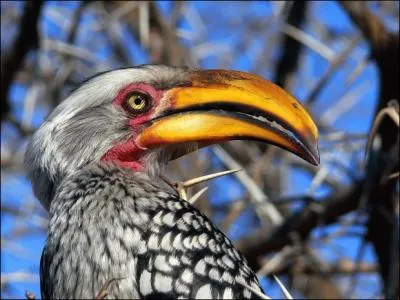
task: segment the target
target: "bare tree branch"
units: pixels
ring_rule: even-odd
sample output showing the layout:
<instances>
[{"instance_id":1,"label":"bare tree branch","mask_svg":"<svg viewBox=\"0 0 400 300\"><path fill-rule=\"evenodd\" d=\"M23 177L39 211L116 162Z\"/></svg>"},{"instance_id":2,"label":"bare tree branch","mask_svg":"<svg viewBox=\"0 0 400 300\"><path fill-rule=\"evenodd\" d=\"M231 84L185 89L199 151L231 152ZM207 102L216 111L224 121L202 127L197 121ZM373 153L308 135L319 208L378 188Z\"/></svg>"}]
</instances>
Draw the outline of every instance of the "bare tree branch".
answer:
<instances>
[{"instance_id":1,"label":"bare tree branch","mask_svg":"<svg viewBox=\"0 0 400 300\"><path fill-rule=\"evenodd\" d=\"M368 238L372 243L379 260L381 276L385 284L384 292L387 298L396 298L399 294L399 270L398 259L392 260L394 246L398 252L398 239L394 239L394 232L398 230L398 216L396 216L392 199L397 191L395 181L387 181L381 184L387 172L392 173L399 170L399 162L391 160L393 149L398 149L399 137L398 129L387 117L378 128L377 133L381 139L381 145L379 149L372 149L366 167L366 182L368 189L365 201L369 209ZM399 43L399 35L388 32L379 18L370 12L365 2L340 2L353 21L360 29L371 46L371 57L376 61L380 75L380 94L375 116L393 99L399 100L399 91L398 87L399 77L399 57L398 53Z\"/></svg>"},{"instance_id":2,"label":"bare tree branch","mask_svg":"<svg viewBox=\"0 0 400 300\"><path fill-rule=\"evenodd\" d=\"M289 36L285 35L283 39L282 44L283 53L277 65L275 76L275 82L279 85L285 87L290 86L289 82L297 69L297 66L300 55L302 45L300 43ZM304 21L307 9L308 1L295 1L291 6L288 14L287 21L288 24L297 28L301 27Z\"/></svg>"},{"instance_id":3,"label":"bare tree branch","mask_svg":"<svg viewBox=\"0 0 400 300\"><path fill-rule=\"evenodd\" d=\"M18 72L22 65L26 54L32 49L37 48L38 44L38 38L37 25L43 2L42 0L36 1L26 1L24 11L20 24L19 32L12 47L9 51L5 59L1 61L1 70L2 74L1 79L2 84L1 91L1 100L2 104L1 117L2 121L4 117L9 111L10 107L8 100L8 94L10 86L16 73Z\"/></svg>"},{"instance_id":4,"label":"bare tree branch","mask_svg":"<svg viewBox=\"0 0 400 300\"><path fill-rule=\"evenodd\" d=\"M338 217L357 208L359 204L359 200L363 190L363 183L359 183L352 187L347 188L327 197L326 199L318 200L317 204L314 200L304 209L300 212L291 216L285 220L283 224L278 227L269 234L266 234L264 230L242 239L236 244L240 251L245 255L253 269L259 269L259 257L266 253L279 250L286 245L292 244L292 237L294 233L303 239L306 239L311 231L319 224L329 224L336 221Z\"/></svg>"}]
</instances>

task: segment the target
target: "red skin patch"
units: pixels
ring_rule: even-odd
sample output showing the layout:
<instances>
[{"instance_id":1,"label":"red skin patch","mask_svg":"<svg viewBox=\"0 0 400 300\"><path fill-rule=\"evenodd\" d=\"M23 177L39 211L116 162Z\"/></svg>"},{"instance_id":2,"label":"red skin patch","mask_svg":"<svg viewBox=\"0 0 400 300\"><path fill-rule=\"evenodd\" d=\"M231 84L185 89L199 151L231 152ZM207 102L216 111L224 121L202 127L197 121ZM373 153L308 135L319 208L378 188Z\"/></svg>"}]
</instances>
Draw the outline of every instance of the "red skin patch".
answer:
<instances>
[{"instance_id":1,"label":"red skin patch","mask_svg":"<svg viewBox=\"0 0 400 300\"><path fill-rule=\"evenodd\" d=\"M135 171L142 171L145 169L141 161L140 161L145 151L144 149L138 146L135 142L136 134L135 129L151 119L163 96L164 92L163 90L158 90L150 85L143 83L132 83L122 88L114 99L112 104L123 109L123 103L132 92L138 92L148 94L152 100L151 108L145 113L135 116L131 115L128 124L132 131L132 137L127 141L116 145L109 150L101 159L101 161L112 161L123 167L131 169ZM128 111L127 113L128 117L130 115Z\"/></svg>"}]
</instances>

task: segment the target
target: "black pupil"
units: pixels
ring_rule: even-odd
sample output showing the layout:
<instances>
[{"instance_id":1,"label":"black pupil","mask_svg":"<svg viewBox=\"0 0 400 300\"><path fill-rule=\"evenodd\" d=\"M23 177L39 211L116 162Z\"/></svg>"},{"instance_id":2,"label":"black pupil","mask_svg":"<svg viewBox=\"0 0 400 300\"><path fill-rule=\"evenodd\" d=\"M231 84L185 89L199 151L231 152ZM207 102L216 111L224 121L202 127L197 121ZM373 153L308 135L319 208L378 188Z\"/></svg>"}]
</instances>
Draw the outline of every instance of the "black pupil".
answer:
<instances>
[{"instance_id":1,"label":"black pupil","mask_svg":"<svg viewBox=\"0 0 400 300\"><path fill-rule=\"evenodd\" d=\"M142 104L143 100L140 96L137 96L134 101L135 105L139 105Z\"/></svg>"}]
</instances>

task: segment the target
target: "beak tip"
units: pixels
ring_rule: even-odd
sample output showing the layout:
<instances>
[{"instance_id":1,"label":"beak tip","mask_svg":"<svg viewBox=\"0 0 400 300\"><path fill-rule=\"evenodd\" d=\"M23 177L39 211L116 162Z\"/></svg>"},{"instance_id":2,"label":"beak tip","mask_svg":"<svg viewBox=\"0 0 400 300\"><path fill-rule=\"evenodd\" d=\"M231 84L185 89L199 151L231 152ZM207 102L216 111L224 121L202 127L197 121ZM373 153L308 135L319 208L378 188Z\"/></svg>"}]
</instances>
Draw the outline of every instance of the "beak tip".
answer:
<instances>
[{"instance_id":1,"label":"beak tip","mask_svg":"<svg viewBox=\"0 0 400 300\"><path fill-rule=\"evenodd\" d=\"M317 166L320 164L320 156L318 147L318 143L316 143L316 144L310 147L309 150L309 156L307 160L307 161L311 163L312 165Z\"/></svg>"}]
</instances>

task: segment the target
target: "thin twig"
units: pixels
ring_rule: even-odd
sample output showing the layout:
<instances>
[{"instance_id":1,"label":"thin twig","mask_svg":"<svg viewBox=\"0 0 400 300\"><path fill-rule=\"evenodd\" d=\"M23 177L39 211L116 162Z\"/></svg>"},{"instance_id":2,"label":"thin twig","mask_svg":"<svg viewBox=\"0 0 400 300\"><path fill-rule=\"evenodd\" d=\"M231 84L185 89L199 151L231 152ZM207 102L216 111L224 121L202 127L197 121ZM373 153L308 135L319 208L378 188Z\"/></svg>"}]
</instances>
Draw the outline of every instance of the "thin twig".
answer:
<instances>
[{"instance_id":1,"label":"thin twig","mask_svg":"<svg viewBox=\"0 0 400 300\"><path fill-rule=\"evenodd\" d=\"M371 149L372 143L378 131L378 129L380 125L386 116L391 118L394 123L398 128L400 125L399 106L398 102L394 101L393 102L389 102L387 107L384 108L379 111L376 116L370 132L365 152L365 161L367 161L368 155Z\"/></svg>"},{"instance_id":2,"label":"thin twig","mask_svg":"<svg viewBox=\"0 0 400 300\"><path fill-rule=\"evenodd\" d=\"M242 201L235 201L230 207L230 209L223 221L221 223L220 227L223 232L228 232L228 231L230 227L233 223L239 216L246 206L244 201L240 200Z\"/></svg>"},{"instance_id":3,"label":"thin twig","mask_svg":"<svg viewBox=\"0 0 400 300\"><path fill-rule=\"evenodd\" d=\"M243 282L238 281L237 283L241 285L249 290L253 293L258 296L262 299L271 299L271 298L267 296L260 291L259 291Z\"/></svg>"},{"instance_id":4,"label":"thin twig","mask_svg":"<svg viewBox=\"0 0 400 300\"><path fill-rule=\"evenodd\" d=\"M188 188L194 185L214 179L218 177L220 177L238 172L243 170L242 168L238 168L236 169L235 169L219 172L191 179L184 182L183 185L186 188Z\"/></svg>"},{"instance_id":5,"label":"thin twig","mask_svg":"<svg viewBox=\"0 0 400 300\"><path fill-rule=\"evenodd\" d=\"M140 43L147 48L149 46L150 34L150 30L149 9L149 3L146 1L142 2L140 2L139 7L139 31Z\"/></svg>"},{"instance_id":6,"label":"thin twig","mask_svg":"<svg viewBox=\"0 0 400 300\"><path fill-rule=\"evenodd\" d=\"M102 287L99 291L95 298L97 300L104 299L108 294L108 289L113 282L124 279L124 277L120 277L122 278L113 278L107 281Z\"/></svg>"},{"instance_id":7,"label":"thin twig","mask_svg":"<svg viewBox=\"0 0 400 300\"><path fill-rule=\"evenodd\" d=\"M189 203L194 204L201 196L202 195L208 190L208 187L204 187L204 188L200 190L188 200Z\"/></svg>"},{"instance_id":8,"label":"thin twig","mask_svg":"<svg viewBox=\"0 0 400 300\"><path fill-rule=\"evenodd\" d=\"M287 299L293 299L293 298L289 292L283 284L279 279L277 276L273 275L274 278L277 282L280 287L286 298Z\"/></svg>"},{"instance_id":9,"label":"thin twig","mask_svg":"<svg viewBox=\"0 0 400 300\"><path fill-rule=\"evenodd\" d=\"M17 271L18 272L5 273L1 273L1 286L2 286L7 283L14 282L30 282L35 283L39 282L39 275L36 273Z\"/></svg>"},{"instance_id":10,"label":"thin twig","mask_svg":"<svg viewBox=\"0 0 400 300\"><path fill-rule=\"evenodd\" d=\"M350 41L348 45L344 51L336 56L332 61L329 67L323 76L319 80L311 91L309 95L305 101L305 104L309 106L313 104L317 98L320 93L322 89L331 78L337 69L337 68L341 66L346 59L354 48L360 41L360 37L358 36Z\"/></svg>"},{"instance_id":11,"label":"thin twig","mask_svg":"<svg viewBox=\"0 0 400 300\"><path fill-rule=\"evenodd\" d=\"M88 62L93 64L97 64L98 62L98 58L93 55L92 52L80 47L66 43L60 40L46 39L42 39L43 47L47 50L52 50L60 53L64 55L70 55Z\"/></svg>"},{"instance_id":12,"label":"thin twig","mask_svg":"<svg viewBox=\"0 0 400 300\"><path fill-rule=\"evenodd\" d=\"M291 246L285 246L282 250L278 252L271 258L267 260L261 268L257 272L257 277L261 277L266 276L273 273L279 272L280 269L282 269L287 266L290 261L289 256L291 256L294 254L295 248Z\"/></svg>"},{"instance_id":13,"label":"thin twig","mask_svg":"<svg viewBox=\"0 0 400 300\"><path fill-rule=\"evenodd\" d=\"M259 216L262 222L265 222L266 218L272 222L275 226L279 225L282 221L282 217L279 211L275 207L264 192L261 189L248 174L245 170L243 172L237 173L235 175L239 181L243 184L250 194L256 208L256 212ZM228 168L236 169L240 169L243 167L235 160L219 145L216 145L211 148L214 152L222 161Z\"/></svg>"},{"instance_id":14,"label":"thin twig","mask_svg":"<svg viewBox=\"0 0 400 300\"><path fill-rule=\"evenodd\" d=\"M241 171L240 167L237 169L219 172L194 178L186 181L184 182L179 182L171 183L168 179L168 182L164 177L164 180L174 187L178 192L181 198L187 201L187 190L188 188L200 183L208 181L215 178L227 175Z\"/></svg>"},{"instance_id":15,"label":"thin twig","mask_svg":"<svg viewBox=\"0 0 400 300\"><path fill-rule=\"evenodd\" d=\"M320 121L325 124L331 124L336 121L339 117L352 108L360 101L364 99L363 95L367 94L370 88L371 82L367 81L364 81L347 93L333 105L320 116Z\"/></svg>"},{"instance_id":16,"label":"thin twig","mask_svg":"<svg viewBox=\"0 0 400 300\"><path fill-rule=\"evenodd\" d=\"M358 268L359 269L364 252L366 248L367 243L367 239L365 238L364 238L361 245L359 246L355 260L355 266L353 272L349 281L349 283L346 295L347 295L348 299L352 299L353 298L352 296L357 285L357 277L358 273L356 272Z\"/></svg>"},{"instance_id":17,"label":"thin twig","mask_svg":"<svg viewBox=\"0 0 400 300\"><path fill-rule=\"evenodd\" d=\"M321 56L329 61L333 60L335 56L335 52L315 38L303 31L295 27L288 24L284 24L286 25L282 26L282 31L314 51Z\"/></svg>"}]
</instances>

